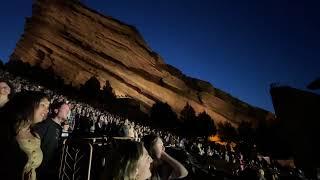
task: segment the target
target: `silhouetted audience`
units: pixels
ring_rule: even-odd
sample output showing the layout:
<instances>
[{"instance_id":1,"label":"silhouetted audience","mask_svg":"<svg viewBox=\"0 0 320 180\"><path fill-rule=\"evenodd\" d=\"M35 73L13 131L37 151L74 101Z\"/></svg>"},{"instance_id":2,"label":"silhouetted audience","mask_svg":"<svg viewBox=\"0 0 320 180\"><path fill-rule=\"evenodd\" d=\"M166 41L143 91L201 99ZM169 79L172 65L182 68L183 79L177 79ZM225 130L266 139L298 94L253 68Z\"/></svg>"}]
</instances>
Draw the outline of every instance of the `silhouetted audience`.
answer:
<instances>
[{"instance_id":1,"label":"silhouetted audience","mask_svg":"<svg viewBox=\"0 0 320 180\"><path fill-rule=\"evenodd\" d=\"M84 137L99 136L107 137L106 139L115 139L110 137L117 137L121 136L131 140L140 141L145 135L156 134L153 138L144 139L145 145L150 154L154 159L152 165L153 179L174 177L178 178L190 174L185 178L198 178L199 172L218 177L227 177L234 180L238 177L245 177L265 179L282 179L285 177L298 177L304 180L304 174L298 170L292 170L284 168L279 168L277 162L266 163L257 158L257 153L249 155L241 153L237 147L233 148L229 148L229 144L221 144L207 141L206 139L198 139L186 137L180 137L171 132L154 128L133 122L118 115L113 114L101 108L95 108L82 100L79 94L79 100L76 95L71 99L61 94L64 92L48 89L32 81L18 76L14 76L8 72L0 70L0 79L6 79L0 81L0 102L4 102L3 108L0 108L2 127L1 135L8 153L2 154L4 162L8 162L6 168L0 169L3 178L11 176L9 179L16 179L12 175L21 177L23 169L28 160L28 156L20 147L16 139L17 135L13 127L15 121L10 120L9 111L5 107L10 104L9 100L14 91L17 92L32 91L43 91L51 97L51 116L46 120L31 128L30 132L36 137L39 135L41 139L41 146L44 156L43 162L37 170L38 179L56 179L58 175L57 171L59 164L60 147L62 138L61 135L62 128L64 128L64 134L70 134L64 137L72 140ZM171 155L171 150L179 151L180 149L188 155L187 161L180 159L178 163L183 166L173 166L174 159L167 154L164 148L165 146ZM63 103L68 101L72 104L70 111L65 110L59 108ZM19 114L19 110L11 109L11 115ZM59 117L57 121L54 121L55 117L61 116L63 113L63 118ZM46 112L41 114L46 117ZM24 135L29 133L27 129ZM219 165L221 161L224 166ZM186 166L189 172L185 171ZM58 101L61 105L56 105ZM54 158L54 162L49 161Z\"/></svg>"}]
</instances>

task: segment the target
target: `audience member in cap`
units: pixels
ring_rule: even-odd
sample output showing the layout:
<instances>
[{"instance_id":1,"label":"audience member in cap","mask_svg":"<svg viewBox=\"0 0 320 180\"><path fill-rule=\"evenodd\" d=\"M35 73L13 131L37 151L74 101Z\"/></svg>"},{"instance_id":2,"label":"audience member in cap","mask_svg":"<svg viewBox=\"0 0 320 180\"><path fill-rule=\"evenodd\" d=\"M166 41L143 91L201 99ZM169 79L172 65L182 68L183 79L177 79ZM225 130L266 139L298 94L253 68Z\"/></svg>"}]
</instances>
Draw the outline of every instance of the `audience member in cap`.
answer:
<instances>
[{"instance_id":1,"label":"audience member in cap","mask_svg":"<svg viewBox=\"0 0 320 180\"><path fill-rule=\"evenodd\" d=\"M35 124L42 121L47 115L50 102L45 94L40 92L27 92L22 92L17 94L2 108L1 117L6 122L3 131L6 135L6 138L1 137L5 144L3 147L8 148L5 155L6 156L1 159L6 163L4 175L2 172L1 177L5 179L11 179L36 180L36 168L38 168L42 162L43 156L40 146L41 141L39 135L30 128Z\"/></svg>"},{"instance_id":2,"label":"audience member in cap","mask_svg":"<svg viewBox=\"0 0 320 180\"><path fill-rule=\"evenodd\" d=\"M188 173L187 169L179 162L166 153L165 150L163 143L160 137L156 135L150 134L152 135L147 135L143 137L142 141L143 141L145 147L150 155L153 159L153 163L151 165L152 179L158 180L163 179L178 179L186 177Z\"/></svg>"},{"instance_id":3,"label":"audience member in cap","mask_svg":"<svg viewBox=\"0 0 320 180\"><path fill-rule=\"evenodd\" d=\"M153 159L149 155L147 151L144 147L142 143L129 140L119 140L115 145L107 158L105 169L101 177L101 180L145 180L151 178L150 165Z\"/></svg>"}]
</instances>

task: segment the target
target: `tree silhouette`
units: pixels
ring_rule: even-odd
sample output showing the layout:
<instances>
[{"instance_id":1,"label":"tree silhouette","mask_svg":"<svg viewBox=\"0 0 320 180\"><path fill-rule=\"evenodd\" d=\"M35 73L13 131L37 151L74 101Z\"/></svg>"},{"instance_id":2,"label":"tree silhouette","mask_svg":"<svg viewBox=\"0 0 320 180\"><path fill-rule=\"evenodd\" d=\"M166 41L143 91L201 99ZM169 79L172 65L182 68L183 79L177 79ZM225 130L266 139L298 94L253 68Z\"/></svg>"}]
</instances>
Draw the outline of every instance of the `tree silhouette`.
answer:
<instances>
[{"instance_id":1,"label":"tree silhouette","mask_svg":"<svg viewBox=\"0 0 320 180\"><path fill-rule=\"evenodd\" d=\"M236 129L230 124L232 123L227 122L225 123L223 123L219 125L219 129L218 132L222 140L227 142L236 141L237 141L238 137L237 137L238 135Z\"/></svg>"},{"instance_id":2,"label":"tree silhouette","mask_svg":"<svg viewBox=\"0 0 320 180\"><path fill-rule=\"evenodd\" d=\"M150 113L150 118L153 123L153 125L157 126L161 128L172 128L176 127L177 121L177 116L175 112L172 109L169 104L161 102L156 102L152 107Z\"/></svg>"},{"instance_id":3,"label":"tree silhouette","mask_svg":"<svg viewBox=\"0 0 320 180\"><path fill-rule=\"evenodd\" d=\"M85 95L90 98L95 98L99 97L100 91L100 83L96 77L92 76L90 79L85 82L85 84L80 87L81 92Z\"/></svg>"},{"instance_id":4,"label":"tree silhouette","mask_svg":"<svg viewBox=\"0 0 320 180\"><path fill-rule=\"evenodd\" d=\"M196 115L195 111L191 105L188 104L190 103L186 103L185 107L181 110L180 117L181 120L184 121L191 121L196 120Z\"/></svg>"},{"instance_id":5,"label":"tree silhouette","mask_svg":"<svg viewBox=\"0 0 320 180\"><path fill-rule=\"evenodd\" d=\"M196 133L200 136L204 136L207 137L213 135L215 135L217 131L215 124L212 118L204 111L198 115L197 118L197 124L199 124L198 133Z\"/></svg>"},{"instance_id":6,"label":"tree silhouette","mask_svg":"<svg viewBox=\"0 0 320 180\"><path fill-rule=\"evenodd\" d=\"M107 79L106 82L103 88L102 93L102 98L105 104L106 103L114 103L116 99L116 97L114 93L113 89L109 81Z\"/></svg>"},{"instance_id":7,"label":"tree silhouette","mask_svg":"<svg viewBox=\"0 0 320 180\"><path fill-rule=\"evenodd\" d=\"M49 67L49 68L43 71L43 76L45 76L41 79L43 79L43 83L50 87L52 86L52 87L60 89L60 88L64 88L65 84L64 85L64 80L59 76L57 76L54 72L53 68L51 67ZM45 82L46 81L48 82Z\"/></svg>"},{"instance_id":8,"label":"tree silhouette","mask_svg":"<svg viewBox=\"0 0 320 180\"><path fill-rule=\"evenodd\" d=\"M182 128L182 134L188 136L196 136L197 134L197 128L194 127L197 125L196 119L197 119L195 110L193 108L189 103L186 103L185 107L181 110L180 115L180 119L182 122L183 123Z\"/></svg>"},{"instance_id":9,"label":"tree silhouette","mask_svg":"<svg viewBox=\"0 0 320 180\"><path fill-rule=\"evenodd\" d=\"M239 140L240 140L251 145L254 143L255 139L255 133L253 128L252 127L252 123L244 121L242 121L239 125L238 130L239 136Z\"/></svg>"},{"instance_id":10,"label":"tree silhouette","mask_svg":"<svg viewBox=\"0 0 320 180\"><path fill-rule=\"evenodd\" d=\"M28 63L24 63L23 61L17 60L11 60L7 62L5 66L6 68L7 69L14 74L24 76L30 77L31 73L32 75L32 70L30 64Z\"/></svg>"}]
</instances>

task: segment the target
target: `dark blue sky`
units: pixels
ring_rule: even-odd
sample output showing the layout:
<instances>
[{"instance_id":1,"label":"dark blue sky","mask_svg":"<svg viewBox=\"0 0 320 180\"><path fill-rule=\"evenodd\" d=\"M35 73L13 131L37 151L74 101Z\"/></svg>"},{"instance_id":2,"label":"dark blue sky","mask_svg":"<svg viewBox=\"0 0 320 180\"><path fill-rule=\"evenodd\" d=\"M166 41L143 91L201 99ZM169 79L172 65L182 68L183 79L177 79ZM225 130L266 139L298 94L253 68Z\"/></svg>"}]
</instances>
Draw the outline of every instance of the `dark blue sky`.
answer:
<instances>
[{"instance_id":1,"label":"dark blue sky","mask_svg":"<svg viewBox=\"0 0 320 180\"><path fill-rule=\"evenodd\" d=\"M151 48L162 56L168 64L174 65L189 76L209 81L212 85L225 91L242 100L259 107L273 111L269 90L269 84L275 82L304 89L306 85L320 75L320 5L317 1L293 0L191 0L163 0L159 1L143 0L82 0L86 5L104 14L112 16L128 24L135 25ZM1 32L0 37L0 58L6 62L20 36L23 31L24 18L31 15L31 0L11 0L1 2L0 11Z\"/></svg>"}]
</instances>

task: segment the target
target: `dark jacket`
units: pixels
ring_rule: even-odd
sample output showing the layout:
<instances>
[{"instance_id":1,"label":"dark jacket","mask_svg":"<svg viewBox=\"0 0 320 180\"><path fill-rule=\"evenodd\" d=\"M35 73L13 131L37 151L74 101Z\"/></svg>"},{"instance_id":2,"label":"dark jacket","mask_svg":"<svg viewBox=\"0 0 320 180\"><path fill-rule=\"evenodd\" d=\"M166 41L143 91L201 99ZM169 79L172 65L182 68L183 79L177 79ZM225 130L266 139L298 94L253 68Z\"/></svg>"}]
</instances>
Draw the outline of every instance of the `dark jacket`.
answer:
<instances>
[{"instance_id":1,"label":"dark jacket","mask_svg":"<svg viewBox=\"0 0 320 180\"><path fill-rule=\"evenodd\" d=\"M57 176L58 172L60 157L62 144L61 139L62 127L51 119L46 119L46 120L37 124L33 127L33 131L39 134L39 135L41 139L41 149L43 153L43 160L41 165L37 170L38 179L40 180L44 178L41 177L46 177L54 175Z\"/></svg>"},{"instance_id":2,"label":"dark jacket","mask_svg":"<svg viewBox=\"0 0 320 180\"><path fill-rule=\"evenodd\" d=\"M3 163L0 169L0 179L7 180L20 180L23 178L21 177L25 164L26 164L28 159L26 154L21 150L17 141L16 140L16 136L12 129L10 125L5 121L4 120L2 129L0 132L0 139L2 143L0 155L0 159L1 159Z\"/></svg>"}]
</instances>

